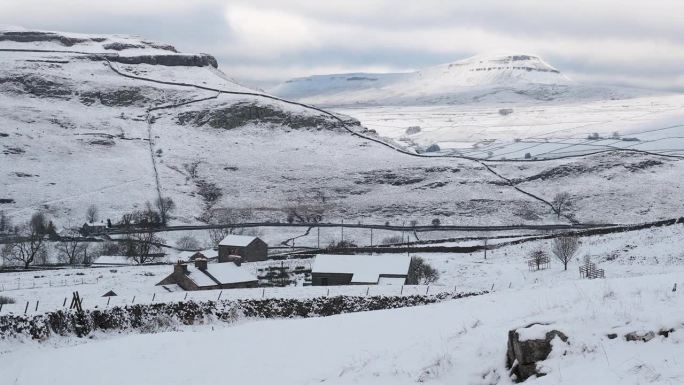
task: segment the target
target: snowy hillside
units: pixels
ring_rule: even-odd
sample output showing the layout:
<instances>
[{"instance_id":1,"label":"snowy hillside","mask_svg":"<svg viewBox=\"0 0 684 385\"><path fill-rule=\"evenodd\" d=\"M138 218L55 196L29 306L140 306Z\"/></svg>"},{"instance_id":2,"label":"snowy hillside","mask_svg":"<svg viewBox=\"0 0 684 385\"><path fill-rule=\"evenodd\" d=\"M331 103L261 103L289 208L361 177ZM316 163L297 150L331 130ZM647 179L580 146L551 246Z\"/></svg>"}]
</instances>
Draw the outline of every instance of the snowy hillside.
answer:
<instances>
[{"instance_id":1,"label":"snowy hillside","mask_svg":"<svg viewBox=\"0 0 684 385\"><path fill-rule=\"evenodd\" d=\"M635 90L580 85L570 80L559 71L536 56L523 54L491 54L476 56L459 61L427 68L410 73L358 73L314 76L292 79L269 90L276 95L309 103L330 106L378 105L460 104L486 102L503 102L572 100L621 98L635 94Z\"/></svg>"},{"instance_id":2,"label":"snowy hillside","mask_svg":"<svg viewBox=\"0 0 684 385\"><path fill-rule=\"evenodd\" d=\"M44 211L60 226L83 223L86 206L97 205L102 220L118 221L123 214L139 208L161 196L172 198L177 203L171 224L195 224L206 222L208 213L221 209L236 210L241 221L285 221L289 210L313 207L323 212L324 220L403 224L415 220L424 225L437 218L444 224L469 225L567 223L567 218L558 218L547 204L558 193L572 187L572 218L580 222L629 223L681 216L680 194L682 166L678 159L649 154L599 154L583 158L545 162L486 164L474 159L413 156L412 148L403 153L375 141L379 138L349 117L346 128L334 117L321 111L260 95L236 83L206 60L206 64L191 54L180 54L140 38L5 31L0 36L0 133L0 210L20 224L38 209ZM263 236L272 245L303 233L304 229L281 229ZM108 41L145 47L111 52L105 46ZM316 235L308 233L297 241L314 245ZM431 130L426 130L426 141L438 139ZM539 79L561 75L542 71ZM588 195L587 188L600 185Z\"/></svg>"}]
</instances>

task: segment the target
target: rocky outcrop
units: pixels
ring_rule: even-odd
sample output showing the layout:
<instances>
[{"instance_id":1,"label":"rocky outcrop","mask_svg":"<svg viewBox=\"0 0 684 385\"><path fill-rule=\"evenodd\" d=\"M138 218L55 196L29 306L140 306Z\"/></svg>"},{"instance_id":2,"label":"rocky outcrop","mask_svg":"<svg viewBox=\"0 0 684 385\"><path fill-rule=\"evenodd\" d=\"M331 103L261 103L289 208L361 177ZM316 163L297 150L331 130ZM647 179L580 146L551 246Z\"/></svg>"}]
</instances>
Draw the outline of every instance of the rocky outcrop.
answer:
<instances>
[{"instance_id":1,"label":"rocky outcrop","mask_svg":"<svg viewBox=\"0 0 684 385\"><path fill-rule=\"evenodd\" d=\"M546 373L538 372L537 363L546 359L552 350L552 340L559 338L564 342L568 342L568 337L562 332L551 328L547 325L534 323L522 328L510 330L508 335L507 366L510 370L511 377L517 382L522 382L532 376L542 376ZM533 333L530 333L530 328L542 329L541 334L538 330ZM529 338L529 334L536 334L535 337L542 337L540 338ZM548 329L545 333L543 329Z\"/></svg>"},{"instance_id":2,"label":"rocky outcrop","mask_svg":"<svg viewBox=\"0 0 684 385\"><path fill-rule=\"evenodd\" d=\"M206 54L183 54L153 55L145 55L125 56L110 54L103 55L92 55L89 57L93 60L104 60L105 56L109 61L125 64L144 64L170 66L190 66L201 67L210 66L217 68L218 66L217 61L213 56Z\"/></svg>"},{"instance_id":3,"label":"rocky outcrop","mask_svg":"<svg viewBox=\"0 0 684 385\"><path fill-rule=\"evenodd\" d=\"M26 43L39 42L56 42L64 46L70 47L76 44L87 42L90 39L72 37L68 37L57 33L52 32L30 31L6 31L4 32L0 32L0 41L10 41ZM93 39L90 41L98 41Z\"/></svg>"},{"instance_id":4,"label":"rocky outcrop","mask_svg":"<svg viewBox=\"0 0 684 385\"><path fill-rule=\"evenodd\" d=\"M182 125L205 126L221 129L233 129L250 124L269 124L286 126L294 129L343 130L343 125L338 121L321 114L295 114L273 106L254 103L237 103L232 105L200 110L193 110L180 113L177 117L178 123ZM358 121L350 121L350 124L358 124Z\"/></svg>"}]
</instances>

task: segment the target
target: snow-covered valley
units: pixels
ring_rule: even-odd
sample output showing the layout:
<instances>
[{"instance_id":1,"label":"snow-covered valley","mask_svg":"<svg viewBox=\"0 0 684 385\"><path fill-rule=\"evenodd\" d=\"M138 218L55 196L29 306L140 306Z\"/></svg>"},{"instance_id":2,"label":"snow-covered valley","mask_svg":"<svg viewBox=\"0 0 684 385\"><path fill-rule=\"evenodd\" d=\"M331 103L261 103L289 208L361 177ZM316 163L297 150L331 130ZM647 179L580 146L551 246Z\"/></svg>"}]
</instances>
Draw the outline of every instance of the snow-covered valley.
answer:
<instances>
[{"instance_id":1,"label":"snow-covered valley","mask_svg":"<svg viewBox=\"0 0 684 385\"><path fill-rule=\"evenodd\" d=\"M97 207L98 225L115 224L91 237L93 254L121 239L127 214L168 197L175 203L167 222L154 229L163 257L158 264L134 266L44 266L35 271L10 270L11 259L0 260L0 316L34 317L50 311L64 311L74 292L79 291L86 312L143 305L272 299L423 297L440 293L485 293L474 297L442 300L430 305L311 318L269 319L241 316L231 323L208 317L193 325L173 322L149 325L148 333L97 331L84 338L55 334L43 341L0 338L0 384L209 384L226 381L253 384L512 384L506 363L508 331L538 322L567 334L568 342L555 338L551 355L538 365L544 376L527 380L533 384L681 384L684 378L680 357L684 351L684 225L673 220L662 226L610 232L614 225L630 225L684 217L681 191L684 186L684 95L578 84L538 57L527 55L481 56L409 73L325 75L294 79L263 94L230 78L211 55L181 53L170 45L122 35L92 35L0 28L0 209L3 221L22 225L41 211L58 230L46 240L45 263L57 262L59 233L84 223L89 206ZM270 257L285 260L236 263L241 271L257 276L284 264L303 272L284 287L255 281L258 287L185 291L178 285L156 286L175 269L178 254L216 246L208 229L177 231L179 226L246 224L259 222L247 231L268 243ZM421 258L439 274L434 282L412 285L311 286L312 255L335 250L336 245L345 251L381 245L384 258L400 255ZM578 241L567 271L551 251L562 234ZM579 269L592 262L606 278L586 280ZM540 250L547 254L546 269L535 269L529 258ZM410 249L423 247L472 248L476 251L423 252ZM4 222L0 242L11 243L18 237ZM195 247L179 247L182 236L196 237ZM634 331L644 340L628 341L625 336ZM447 225L464 226L461 230L441 230ZM382 228L350 227L369 223ZM582 225L600 230L582 233Z\"/></svg>"}]
</instances>

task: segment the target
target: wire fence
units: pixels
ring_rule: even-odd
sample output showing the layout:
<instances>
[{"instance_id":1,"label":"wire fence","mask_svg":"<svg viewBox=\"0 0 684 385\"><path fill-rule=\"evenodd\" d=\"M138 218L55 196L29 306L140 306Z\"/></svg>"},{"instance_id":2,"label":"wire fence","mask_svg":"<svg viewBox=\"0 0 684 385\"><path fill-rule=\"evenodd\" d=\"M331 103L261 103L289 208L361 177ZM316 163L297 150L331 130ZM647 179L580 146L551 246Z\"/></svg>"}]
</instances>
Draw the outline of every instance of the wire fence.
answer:
<instances>
[{"instance_id":1,"label":"wire fence","mask_svg":"<svg viewBox=\"0 0 684 385\"><path fill-rule=\"evenodd\" d=\"M72 278L50 279L45 280L37 279L23 279L19 278L12 280L0 281L0 292L14 291L19 290L44 288L86 285L91 285L99 283L99 277L92 278L84 277L74 277Z\"/></svg>"},{"instance_id":2,"label":"wire fence","mask_svg":"<svg viewBox=\"0 0 684 385\"><path fill-rule=\"evenodd\" d=\"M186 301L203 301L236 300L242 299L307 298L339 296L398 296L433 295L443 293L455 293L457 288L440 285L352 285L346 286L264 287L260 288L192 291L140 293L105 297L99 296L80 295L83 309L102 309L111 307L138 304L163 303ZM68 296L64 297L50 296L45 298L23 299L10 304L0 304L0 314L34 314L52 311L68 309L71 303L72 297Z\"/></svg>"}]
</instances>

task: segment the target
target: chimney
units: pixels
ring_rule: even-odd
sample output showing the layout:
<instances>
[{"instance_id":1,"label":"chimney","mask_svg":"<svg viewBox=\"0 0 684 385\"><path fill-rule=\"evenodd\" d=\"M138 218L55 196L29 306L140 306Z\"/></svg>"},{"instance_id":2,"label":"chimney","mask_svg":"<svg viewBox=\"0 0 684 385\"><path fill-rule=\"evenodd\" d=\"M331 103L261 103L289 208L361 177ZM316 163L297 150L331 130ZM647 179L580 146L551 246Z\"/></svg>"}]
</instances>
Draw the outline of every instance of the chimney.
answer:
<instances>
[{"instance_id":1,"label":"chimney","mask_svg":"<svg viewBox=\"0 0 684 385\"><path fill-rule=\"evenodd\" d=\"M206 270L207 268L207 259L203 258L198 258L194 260L195 266L195 267L201 270Z\"/></svg>"},{"instance_id":2,"label":"chimney","mask_svg":"<svg viewBox=\"0 0 684 385\"><path fill-rule=\"evenodd\" d=\"M229 262L233 262L236 265L240 267L243 259L241 256L237 255L230 255L229 257L228 255Z\"/></svg>"},{"instance_id":3,"label":"chimney","mask_svg":"<svg viewBox=\"0 0 684 385\"><path fill-rule=\"evenodd\" d=\"M186 274L187 272L187 265L184 264L179 261L174 265L174 274Z\"/></svg>"}]
</instances>

